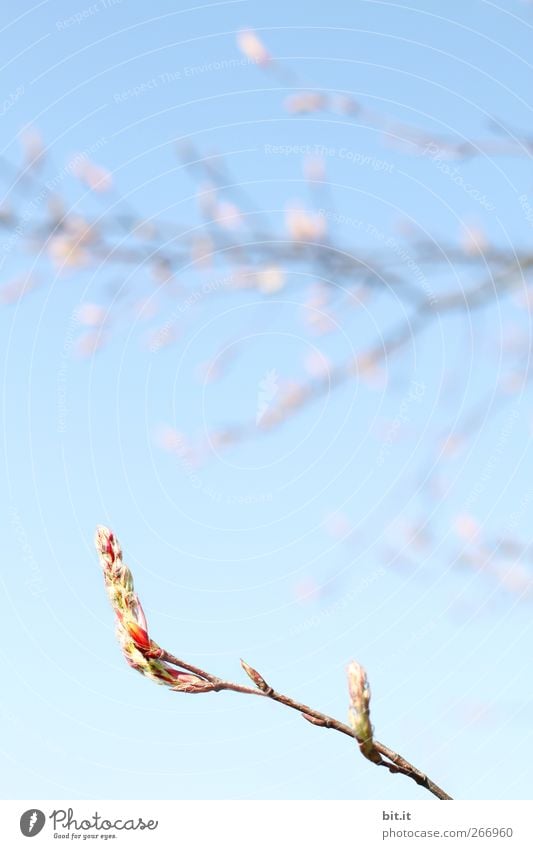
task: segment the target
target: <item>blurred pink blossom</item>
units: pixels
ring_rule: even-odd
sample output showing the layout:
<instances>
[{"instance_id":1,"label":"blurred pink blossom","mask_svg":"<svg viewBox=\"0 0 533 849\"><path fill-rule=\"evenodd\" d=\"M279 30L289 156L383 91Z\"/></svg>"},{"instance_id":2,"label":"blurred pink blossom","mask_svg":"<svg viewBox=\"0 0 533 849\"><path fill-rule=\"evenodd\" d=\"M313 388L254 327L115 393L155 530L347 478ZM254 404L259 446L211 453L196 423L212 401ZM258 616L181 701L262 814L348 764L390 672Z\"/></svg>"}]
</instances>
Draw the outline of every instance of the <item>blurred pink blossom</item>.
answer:
<instances>
[{"instance_id":1,"label":"blurred pink blossom","mask_svg":"<svg viewBox=\"0 0 533 849\"><path fill-rule=\"evenodd\" d=\"M239 48L246 58L255 63L262 65L266 65L271 61L271 56L261 40L253 30L249 29L239 31L237 38L237 43Z\"/></svg>"}]
</instances>

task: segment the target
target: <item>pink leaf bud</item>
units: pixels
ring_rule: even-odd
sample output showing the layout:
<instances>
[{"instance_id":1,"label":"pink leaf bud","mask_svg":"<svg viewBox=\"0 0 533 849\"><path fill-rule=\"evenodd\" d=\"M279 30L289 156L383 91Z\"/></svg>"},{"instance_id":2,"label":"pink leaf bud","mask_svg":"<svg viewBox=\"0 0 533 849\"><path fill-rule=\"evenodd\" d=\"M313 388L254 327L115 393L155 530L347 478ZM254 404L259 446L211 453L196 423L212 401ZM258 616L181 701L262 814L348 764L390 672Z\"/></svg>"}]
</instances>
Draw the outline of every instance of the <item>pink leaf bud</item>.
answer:
<instances>
[{"instance_id":1,"label":"pink leaf bud","mask_svg":"<svg viewBox=\"0 0 533 849\"><path fill-rule=\"evenodd\" d=\"M241 659L240 662L243 669L258 689L262 690L263 692L267 692L272 689L258 672Z\"/></svg>"}]
</instances>

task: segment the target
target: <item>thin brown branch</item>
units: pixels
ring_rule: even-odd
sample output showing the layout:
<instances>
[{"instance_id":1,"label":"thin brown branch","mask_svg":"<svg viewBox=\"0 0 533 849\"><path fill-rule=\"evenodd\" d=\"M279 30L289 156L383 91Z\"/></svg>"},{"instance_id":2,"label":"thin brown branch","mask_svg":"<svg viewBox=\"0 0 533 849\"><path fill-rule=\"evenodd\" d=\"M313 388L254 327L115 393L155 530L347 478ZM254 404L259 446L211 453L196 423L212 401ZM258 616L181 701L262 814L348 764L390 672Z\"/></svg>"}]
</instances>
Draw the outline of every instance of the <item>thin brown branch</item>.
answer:
<instances>
[{"instance_id":1,"label":"thin brown branch","mask_svg":"<svg viewBox=\"0 0 533 849\"><path fill-rule=\"evenodd\" d=\"M243 694L261 696L297 711L306 717L311 717L319 722L315 724L325 728L333 729L356 740L355 732L346 724L326 714L296 700L269 687L265 690L249 687L224 680L191 666L168 652L161 650L160 659L190 671L194 671L214 684L213 692L229 691ZM375 747L384 760L380 763L392 772L401 773L429 791L440 800L449 800L453 798L449 795L425 774L419 770L403 757L379 741L374 740Z\"/></svg>"},{"instance_id":2,"label":"thin brown branch","mask_svg":"<svg viewBox=\"0 0 533 849\"><path fill-rule=\"evenodd\" d=\"M405 775L440 799L445 800L452 798L423 773L394 751L374 740L369 715L370 693L365 671L353 661L349 668L349 684L351 700L350 721L354 720L351 727L327 715L274 690L257 671L241 660L242 667L255 686L251 687L224 680L165 651L150 638L146 618L139 599L134 590L133 576L123 560L121 547L114 534L107 528L98 526L95 541L103 571L106 588L116 615L118 636L124 656L129 664L144 675L174 690L189 693L199 693L227 691L263 697L297 711L308 721L318 726L331 728L356 740L364 756L376 764L388 768L390 772Z\"/></svg>"}]
</instances>

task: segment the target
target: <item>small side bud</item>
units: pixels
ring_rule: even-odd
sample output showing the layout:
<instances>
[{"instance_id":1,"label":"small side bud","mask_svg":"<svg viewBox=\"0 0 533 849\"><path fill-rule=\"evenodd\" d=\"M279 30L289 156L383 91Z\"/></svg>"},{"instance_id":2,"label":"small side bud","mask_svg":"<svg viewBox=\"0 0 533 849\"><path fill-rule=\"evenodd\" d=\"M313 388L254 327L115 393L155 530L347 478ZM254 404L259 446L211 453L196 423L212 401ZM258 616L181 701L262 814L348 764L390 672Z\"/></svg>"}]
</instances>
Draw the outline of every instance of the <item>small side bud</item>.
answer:
<instances>
[{"instance_id":1,"label":"small side bud","mask_svg":"<svg viewBox=\"0 0 533 849\"><path fill-rule=\"evenodd\" d=\"M373 737L373 730L370 720L370 701L371 695L366 673L363 667L353 660L347 669L350 698L349 723L353 730L362 754L368 759L375 763L381 763L382 759L374 744Z\"/></svg>"},{"instance_id":2,"label":"small side bud","mask_svg":"<svg viewBox=\"0 0 533 849\"><path fill-rule=\"evenodd\" d=\"M204 680L195 675L179 671L172 670L172 674L175 679L171 689L181 692L192 694L212 691L214 689L214 685L210 682Z\"/></svg>"},{"instance_id":3,"label":"small side bud","mask_svg":"<svg viewBox=\"0 0 533 849\"><path fill-rule=\"evenodd\" d=\"M310 723L316 726L327 727L326 721L302 712L300 715Z\"/></svg>"},{"instance_id":4,"label":"small side bud","mask_svg":"<svg viewBox=\"0 0 533 849\"><path fill-rule=\"evenodd\" d=\"M243 669L258 689L264 692L268 692L272 689L258 672L241 659L240 662Z\"/></svg>"}]
</instances>

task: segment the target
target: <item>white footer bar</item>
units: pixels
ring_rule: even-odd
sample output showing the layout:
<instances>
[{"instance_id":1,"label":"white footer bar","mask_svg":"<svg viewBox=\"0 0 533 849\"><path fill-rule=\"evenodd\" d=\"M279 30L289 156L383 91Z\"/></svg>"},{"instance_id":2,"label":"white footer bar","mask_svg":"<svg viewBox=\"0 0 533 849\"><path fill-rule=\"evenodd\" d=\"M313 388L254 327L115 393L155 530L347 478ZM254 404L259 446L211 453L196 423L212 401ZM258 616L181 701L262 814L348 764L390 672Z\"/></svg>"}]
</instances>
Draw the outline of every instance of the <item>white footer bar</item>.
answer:
<instances>
[{"instance_id":1,"label":"white footer bar","mask_svg":"<svg viewBox=\"0 0 533 849\"><path fill-rule=\"evenodd\" d=\"M407 847L424 849L467 846L518 849L533 849L533 803L524 801L391 802L327 801L114 801L108 800L60 801L24 800L0 802L0 845L10 848L21 846L43 847L67 845L111 846L120 849L140 846L169 849L185 846L192 849L212 849L225 846L239 849L320 849L332 847L371 849L375 847Z\"/></svg>"}]
</instances>

